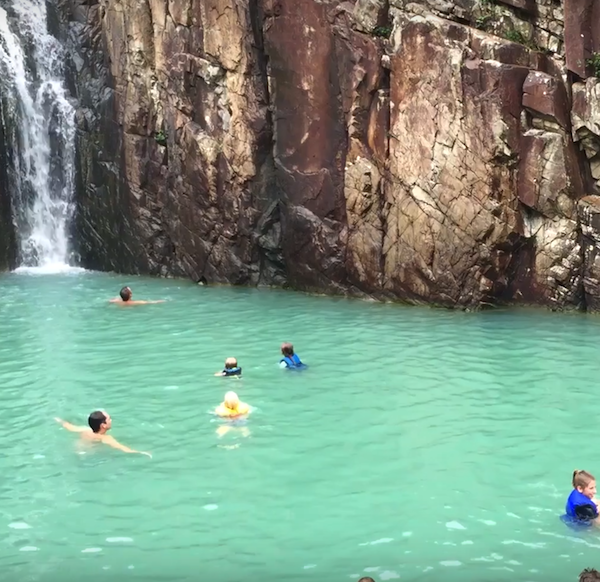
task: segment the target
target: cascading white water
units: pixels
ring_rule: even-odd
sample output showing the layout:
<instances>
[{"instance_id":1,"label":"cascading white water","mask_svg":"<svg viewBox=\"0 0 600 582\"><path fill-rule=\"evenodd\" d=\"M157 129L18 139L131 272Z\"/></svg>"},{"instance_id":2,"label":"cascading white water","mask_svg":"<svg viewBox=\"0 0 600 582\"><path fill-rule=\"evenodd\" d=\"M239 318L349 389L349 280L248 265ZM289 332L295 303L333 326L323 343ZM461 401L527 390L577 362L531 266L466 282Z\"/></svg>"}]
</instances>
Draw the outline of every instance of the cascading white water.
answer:
<instances>
[{"instance_id":1,"label":"cascading white water","mask_svg":"<svg viewBox=\"0 0 600 582\"><path fill-rule=\"evenodd\" d=\"M5 124L10 123L15 141L12 152L12 194L16 231L20 246L20 262L23 267L37 267L47 271L59 271L68 269L69 255L68 223L72 217L75 167L75 110L69 98L65 83L65 53L60 43L48 30L46 0L1 0L0 5L0 84L3 96Z\"/></svg>"}]
</instances>

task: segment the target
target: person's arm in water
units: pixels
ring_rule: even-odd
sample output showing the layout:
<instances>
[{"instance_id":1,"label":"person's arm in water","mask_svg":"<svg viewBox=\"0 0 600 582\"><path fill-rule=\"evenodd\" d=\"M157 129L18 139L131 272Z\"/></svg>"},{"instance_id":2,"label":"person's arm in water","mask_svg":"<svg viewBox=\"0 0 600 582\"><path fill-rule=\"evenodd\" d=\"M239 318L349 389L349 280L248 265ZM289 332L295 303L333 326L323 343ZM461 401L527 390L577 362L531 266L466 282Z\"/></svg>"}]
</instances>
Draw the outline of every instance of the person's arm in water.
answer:
<instances>
[{"instance_id":1,"label":"person's arm in water","mask_svg":"<svg viewBox=\"0 0 600 582\"><path fill-rule=\"evenodd\" d=\"M55 417L55 420L64 428L72 432L86 432L90 430L89 427L81 426L77 426L72 424L57 417Z\"/></svg>"},{"instance_id":2,"label":"person's arm in water","mask_svg":"<svg viewBox=\"0 0 600 582\"><path fill-rule=\"evenodd\" d=\"M142 454L153 458L150 453L138 451L125 446L120 443L110 435L103 435L101 439L103 443L127 453L133 453ZM80 426L76 426L57 417L54 419L66 429L72 432L82 433L83 432L91 432L90 427Z\"/></svg>"},{"instance_id":3,"label":"person's arm in water","mask_svg":"<svg viewBox=\"0 0 600 582\"><path fill-rule=\"evenodd\" d=\"M120 443L113 437L108 435L103 435L102 442L113 448L120 450L126 453L133 453L140 454L148 456L152 459L152 455L150 453L138 451L130 448Z\"/></svg>"}]
</instances>

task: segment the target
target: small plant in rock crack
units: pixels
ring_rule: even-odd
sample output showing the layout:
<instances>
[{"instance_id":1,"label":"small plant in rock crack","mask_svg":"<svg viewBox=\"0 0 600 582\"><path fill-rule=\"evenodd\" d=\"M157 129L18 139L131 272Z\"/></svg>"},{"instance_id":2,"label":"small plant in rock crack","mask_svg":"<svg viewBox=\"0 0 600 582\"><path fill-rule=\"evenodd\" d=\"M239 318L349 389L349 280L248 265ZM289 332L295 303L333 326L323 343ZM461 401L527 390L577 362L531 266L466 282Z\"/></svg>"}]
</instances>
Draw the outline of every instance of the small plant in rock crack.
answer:
<instances>
[{"instance_id":1,"label":"small plant in rock crack","mask_svg":"<svg viewBox=\"0 0 600 582\"><path fill-rule=\"evenodd\" d=\"M533 40L529 40L518 30L513 29L505 32L503 36L506 40L523 45L524 46L533 51L544 52Z\"/></svg>"},{"instance_id":2,"label":"small plant in rock crack","mask_svg":"<svg viewBox=\"0 0 600 582\"><path fill-rule=\"evenodd\" d=\"M475 24L476 28L483 30L487 30L488 26L495 21L495 15L491 14L487 14L477 17Z\"/></svg>"},{"instance_id":3,"label":"small plant in rock crack","mask_svg":"<svg viewBox=\"0 0 600 582\"><path fill-rule=\"evenodd\" d=\"M154 136L155 140L158 144L162 146L166 146L167 142L167 137L163 130L159 130L161 131L156 132Z\"/></svg>"},{"instance_id":4,"label":"small plant in rock crack","mask_svg":"<svg viewBox=\"0 0 600 582\"><path fill-rule=\"evenodd\" d=\"M392 29L390 26L376 26L372 31L372 35L375 37L386 38L384 39L389 39L391 35Z\"/></svg>"},{"instance_id":5,"label":"small plant in rock crack","mask_svg":"<svg viewBox=\"0 0 600 582\"><path fill-rule=\"evenodd\" d=\"M506 40L517 43L525 45L526 43L526 39L520 31L512 29L514 30L509 30L505 32L504 36Z\"/></svg>"},{"instance_id":6,"label":"small plant in rock crack","mask_svg":"<svg viewBox=\"0 0 600 582\"><path fill-rule=\"evenodd\" d=\"M497 7L493 0L479 0L478 7L479 16L475 19L475 27L481 30L487 31L492 25L494 25L499 15Z\"/></svg>"},{"instance_id":7,"label":"small plant in rock crack","mask_svg":"<svg viewBox=\"0 0 600 582\"><path fill-rule=\"evenodd\" d=\"M595 76L600 78L600 53L594 53L590 58L586 60L587 65L591 67L593 71Z\"/></svg>"}]
</instances>

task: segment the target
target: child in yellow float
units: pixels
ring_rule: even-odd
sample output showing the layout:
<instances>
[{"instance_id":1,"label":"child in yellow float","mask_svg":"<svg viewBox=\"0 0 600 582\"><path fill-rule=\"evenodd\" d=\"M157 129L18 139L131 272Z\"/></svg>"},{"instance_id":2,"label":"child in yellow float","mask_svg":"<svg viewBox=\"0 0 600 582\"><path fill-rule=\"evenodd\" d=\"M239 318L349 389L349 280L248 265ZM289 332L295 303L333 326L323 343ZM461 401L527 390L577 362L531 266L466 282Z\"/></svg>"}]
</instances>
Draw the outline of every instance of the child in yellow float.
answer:
<instances>
[{"instance_id":1,"label":"child in yellow float","mask_svg":"<svg viewBox=\"0 0 600 582\"><path fill-rule=\"evenodd\" d=\"M236 418L250 413L250 406L246 403L240 401L238 395L234 392L230 391L225 394L224 401L215 409L215 414L221 417L228 418Z\"/></svg>"}]
</instances>

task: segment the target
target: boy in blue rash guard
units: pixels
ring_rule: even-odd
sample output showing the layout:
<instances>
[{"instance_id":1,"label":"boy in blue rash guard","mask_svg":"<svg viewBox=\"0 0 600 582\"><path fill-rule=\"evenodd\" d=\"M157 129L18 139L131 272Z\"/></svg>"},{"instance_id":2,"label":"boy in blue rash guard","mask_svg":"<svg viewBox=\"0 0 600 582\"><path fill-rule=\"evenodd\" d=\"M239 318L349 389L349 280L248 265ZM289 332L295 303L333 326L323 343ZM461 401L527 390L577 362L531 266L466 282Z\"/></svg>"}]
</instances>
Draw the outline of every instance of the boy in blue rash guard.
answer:
<instances>
[{"instance_id":1,"label":"boy in blue rash guard","mask_svg":"<svg viewBox=\"0 0 600 582\"><path fill-rule=\"evenodd\" d=\"M290 369L302 369L307 367L300 359L298 355L294 353L294 349L292 343L284 342L281 347L281 352L283 357L280 361L280 367Z\"/></svg>"},{"instance_id":2,"label":"boy in blue rash guard","mask_svg":"<svg viewBox=\"0 0 600 582\"><path fill-rule=\"evenodd\" d=\"M574 470L572 482L573 489L566 503L566 513L563 517L563 521L580 525L591 525L599 516L598 507L598 503L595 498L596 492L596 482L594 476L584 471Z\"/></svg>"},{"instance_id":3,"label":"boy in blue rash guard","mask_svg":"<svg viewBox=\"0 0 600 582\"><path fill-rule=\"evenodd\" d=\"M241 376L242 368L238 366L236 358L230 357L225 360L225 366L223 370L219 372L215 373L215 376L229 377L233 377L233 376L237 377Z\"/></svg>"}]
</instances>

